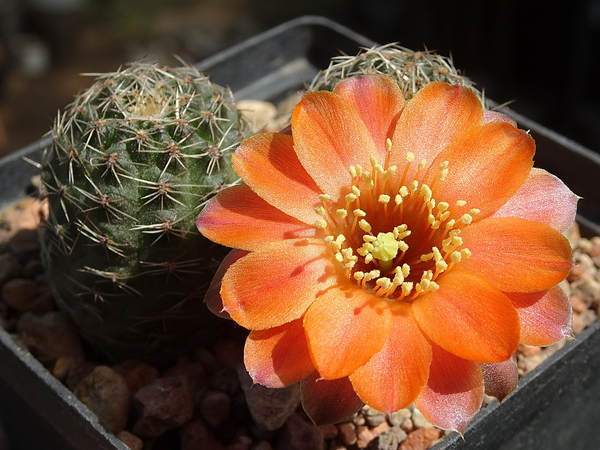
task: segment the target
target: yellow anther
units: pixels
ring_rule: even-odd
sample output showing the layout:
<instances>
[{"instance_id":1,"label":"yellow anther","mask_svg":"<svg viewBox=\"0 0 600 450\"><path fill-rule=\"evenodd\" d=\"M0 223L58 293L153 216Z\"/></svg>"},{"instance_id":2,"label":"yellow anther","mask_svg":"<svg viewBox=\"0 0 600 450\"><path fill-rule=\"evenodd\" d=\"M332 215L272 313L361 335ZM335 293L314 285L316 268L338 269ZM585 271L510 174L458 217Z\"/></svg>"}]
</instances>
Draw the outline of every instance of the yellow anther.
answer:
<instances>
[{"instance_id":1,"label":"yellow anther","mask_svg":"<svg viewBox=\"0 0 600 450\"><path fill-rule=\"evenodd\" d=\"M355 266L356 262L357 261L351 260L344 264L344 268L348 269L352 269Z\"/></svg>"},{"instance_id":2,"label":"yellow anther","mask_svg":"<svg viewBox=\"0 0 600 450\"><path fill-rule=\"evenodd\" d=\"M341 250L341 254L347 259L349 260L353 260L357 256L353 255L353 249L350 247L349 247Z\"/></svg>"},{"instance_id":3,"label":"yellow anther","mask_svg":"<svg viewBox=\"0 0 600 450\"><path fill-rule=\"evenodd\" d=\"M355 165L356 176L360 177L362 175L363 171L362 166L358 165Z\"/></svg>"},{"instance_id":4,"label":"yellow anther","mask_svg":"<svg viewBox=\"0 0 600 450\"><path fill-rule=\"evenodd\" d=\"M444 161L444 162L440 164L439 169L442 170L446 169L449 165L449 161Z\"/></svg>"},{"instance_id":5,"label":"yellow anther","mask_svg":"<svg viewBox=\"0 0 600 450\"><path fill-rule=\"evenodd\" d=\"M433 210L434 209L436 204L435 199L434 200L433 198L428 201L427 202L427 207L429 210Z\"/></svg>"},{"instance_id":6,"label":"yellow anther","mask_svg":"<svg viewBox=\"0 0 600 450\"><path fill-rule=\"evenodd\" d=\"M357 199L357 196L355 194L351 193L350 193L345 196L345 200L347 203L351 203Z\"/></svg>"},{"instance_id":7,"label":"yellow anther","mask_svg":"<svg viewBox=\"0 0 600 450\"><path fill-rule=\"evenodd\" d=\"M426 202L427 202L432 199L432 192L430 188L427 184L423 184L421 187L420 192Z\"/></svg>"},{"instance_id":8,"label":"yellow anther","mask_svg":"<svg viewBox=\"0 0 600 450\"><path fill-rule=\"evenodd\" d=\"M393 165L392 164L384 173L384 180L388 179L392 176L394 175L397 170L397 166Z\"/></svg>"},{"instance_id":9,"label":"yellow anther","mask_svg":"<svg viewBox=\"0 0 600 450\"><path fill-rule=\"evenodd\" d=\"M367 213L360 209L354 209L353 212L354 216L359 217L365 217Z\"/></svg>"},{"instance_id":10,"label":"yellow anther","mask_svg":"<svg viewBox=\"0 0 600 450\"><path fill-rule=\"evenodd\" d=\"M439 220L442 222L446 220L449 216L450 215L450 211L445 211L439 216Z\"/></svg>"},{"instance_id":11,"label":"yellow anther","mask_svg":"<svg viewBox=\"0 0 600 450\"><path fill-rule=\"evenodd\" d=\"M408 163L412 163L414 161L415 157L414 153L410 152L407 152L406 157L406 159Z\"/></svg>"},{"instance_id":12,"label":"yellow anther","mask_svg":"<svg viewBox=\"0 0 600 450\"><path fill-rule=\"evenodd\" d=\"M403 241L399 241L398 244L399 249L402 253L403 252L407 251L409 247L407 243Z\"/></svg>"},{"instance_id":13,"label":"yellow anther","mask_svg":"<svg viewBox=\"0 0 600 450\"><path fill-rule=\"evenodd\" d=\"M343 255L339 252L338 251L335 255L335 259L339 262L343 262Z\"/></svg>"},{"instance_id":14,"label":"yellow anther","mask_svg":"<svg viewBox=\"0 0 600 450\"><path fill-rule=\"evenodd\" d=\"M375 269L376 270L372 270L369 272L365 273L364 279L367 281L381 277L380 276L380 271Z\"/></svg>"},{"instance_id":15,"label":"yellow anther","mask_svg":"<svg viewBox=\"0 0 600 450\"><path fill-rule=\"evenodd\" d=\"M432 291L437 291L439 289L439 285L436 282L432 281L431 281L429 285L429 286L428 290L434 292Z\"/></svg>"},{"instance_id":16,"label":"yellow anther","mask_svg":"<svg viewBox=\"0 0 600 450\"><path fill-rule=\"evenodd\" d=\"M442 169L439 174L438 179L440 181L444 181L446 178L448 174L448 169Z\"/></svg>"},{"instance_id":17,"label":"yellow anther","mask_svg":"<svg viewBox=\"0 0 600 450\"><path fill-rule=\"evenodd\" d=\"M430 253L426 254L422 254L419 259L424 262L427 261L431 260L433 257L433 253Z\"/></svg>"},{"instance_id":18,"label":"yellow anther","mask_svg":"<svg viewBox=\"0 0 600 450\"><path fill-rule=\"evenodd\" d=\"M439 261L443 260L443 257L440 251L437 247L434 246L432 249L433 257L434 261Z\"/></svg>"},{"instance_id":19,"label":"yellow anther","mask_svg":"<svg viewBox=\"0 0 600 450\"><path fill-rule=\"evenodd\" d=\"M421 170L425 168L427 164L427 161L424 159L423 159L419 162L418 169L419 170Z\"/></svg>"},{"instance_id":20,"label":"yellow anther","mask_svg":"<svg viewBox=\"0 0 600 450\"><path fill-rule=\"evenodd\" d=\"M461 261L462 257L462 256L461 252L457 251L453 251L450 256L453 263L455 263L455 264Z\"/></svg>"},{"instance_id":21,"label":"yellow anther","mask_svg":"<svg viewBox=\"0 0 600 450\"><path fill-rule=\"evenodd\" d=\"M314 209L317 214L323 216L326 214L326 211L324 207L320 205L319 205L314 208Z\"/></svg>"},{"instance_id":22,"label":"yellow anther","mask_svg":"<svg viewBox=\"0 0 600 450\"><path fill-rule=\"evenodd\" d=\"M447 233L451 236L456 236L460 235L461 231L460 229L454 229L452 230L451 230Z\"/></svg>"},{"instance_id":23,"label":"yellow anther","mask_svg":"<svg viewBox=\"0 0 600 450\"><path fill-rule=\"evenodd\" d=\"M329 235L331 236L326 236L324 239L325 243L329 243L333 242L334 238L334 236Z\"/></svg>"},{"instance_id":24,"label":"yellow anther","mask_svg":"<svg viewBox=\"0 0 600 450\"><path fill-rule=\"evenodd\" d=\"M404 282L405 278L403 275L401 270L396 270L395 273L394 280L393 278L393 283L396 285L400 285Z\"/></svg>"},{"instance_id":25,"label":"yellow anther","mask_svg":"<svg viewBox=\"0 0 600 450\"><path fill-rule=\"evenodd\" d=\"M448 262L447 264L444 260L440 260L435 263L436 271L441 272L445 271L448 267Z\"/></svg>"},{"instance_id":26,"label":"yellow anther","mask_svg":"<svg viewBox=\"0 0 600 450\"><path fill-rule=\"evenodd\" d=\"M360 197L361 193L360 189L356 186L353 185L351 188L352 193L358 197Z\"/></svg>"},{"instance_id":27,"label":"yellow anther","mask_svg":"<svg viewBox=\"0 0 600 450\"><path fill-rule=\"evenodd\" d=\"M433 277L433 272L430 270L426 270L428 271L424 271L421 278L422 280L426 280L431 281Z\"/></svg>"},{"instance_id":28,"label":"yellow anther","mask_svg":"<svg viewBox=\"0 0 600 450\"><path fill-rule=\"evenodd\" d=\"M452 229L455 225L456 222L455 219L452 219L448 221L446 225L446 229Z\"/></svg>"},{"instance_id":29,"label":"yellow anther","mask_svg":"<svg viewBox=\"0 0 600 450\"><path fill-rule=\"evenodd\" d=\"M406 263L404 263L401 268L403 275L405 278L409 276L410 272L410 266Z\"/></svg>"},{"instance_id":30,"label":"yellow anther","mask_svg":"<svg viewBox=\"0 0 600 450\"><path fill-rule=\"evenodd\" d=\"M401 284L402 293L404 296L408 296L411 292L413 290L413 286L414 286L413 282L405 282Z\"/></svg>"},{"instance_id":31,"label":"yellow anther","mask_svg":"<svg viewBox=\"0 0 600 450\"><path fill-rule=\"evenodd\" d=\"M441 222L439 220L435 220L432 224L431 222L431 229L436 230L440 228Z\"/></svg>"},{"instance_id":32,"label":"yellow anther","mask_svg":"<svg viewBox=\"0 0 600 450\"><path fill-rule=\"evenodd\" d=\"M409 195L409 190L406 186L402 186L399 190L399 195L400 193L401 197L405 197Z\"/></svg>"},{"instance_id":33,"label":"yellow anther","mask_svg":"<svg viewBox=\"0 0 600 450\"><path fill-rule=\"evenodd\" d=\"M379 202L382 203L386 204L389 203L390 199L391 199L389 195L383 194L381 194L378 199Z\"/></svg>"},{"instance_id":34,"label":"yellow anther","mask_svg":"<svg viewBox=\"0 0 600 450\"><path fill-rule=\"evenodd\" d=\"M374 259L372 254L370 253L368 253L364 258L365 265L366 264L368 264L372 262L373 260Z\"/></svg>"},{"instance_id":35,"label":"yellow anther","mask_svg":"<svg viewBox=\"0 0 600 450\"><path fill-rule=\"evenodd\" d=\"M361 219L358 224L360 228L364 231L368 233L370 233L372 228L370 224L366 220L362 219Z\"/></svg>"},{"instance_id":36,"label":"yellow anther","mask_svg":"<svg viewBox=\"0 0 600 450\"><path fill-rule=\"evenodd\" d=\"M373 249L373 245L371 243L365 242L362 246L357 249L357 253L362 256L364 257L370 253Z\"/></svg>"},{"instance_id":37,"label":"yellow anther","mask_svg":"<svg viewBox=\"0 0 600 450\"><path fill-rule=\"evenodd\" d=\"M356 166L350 166L349 170L352 177L356 177L357 175Z\"/></svg>"},{"instance_id":38,"label":"yellow anther","mask_svg":"<svg viewBox=\"0 0 600 450\"><path fill-rule=\"evenodd\" d=\"M461 207L466 205L468 203L464 200L459 200L455 203L457 207Z\"/></svg>"},{"instance_id":39,"label":"yellow anther","mask_svg":"<svg viewBox=\"0 0 600 450\"><path fill-rule=\"evenodd\" d=\"M474 208L470 210L469 213L472 216L474 216L480 213L481 212L480 209Z\"/></svg>"},{"instance_id":40,"label":"yellow anther","mask_svg":"<svg viewBox=\"0 0 600 450\"><path fill-rule=\"evenodd\" d=\"M348 213L349 212L345 209L339 209L337 210L336 211L336 216L341 219L343 219L347 217Z\"/></svg>"},{"instance_id":41,"label":"yellow anther","mask_svg":"<svg viewBox=\"0 0 600 450\"><path fill-rule=\"evenodd\" d=\"M467 213L462 216L460 220L461 220L461 222L465 224L469 224L472 223L473 219L473 216Z\"/></svg>"},{"instance_id":42,"label":"yellow anther","mask_svg":"<svg viewBox=\"0 0 600 450\"><path fill-rule=\"evenodd\" d=\"M336 238L336 243L341 244L346 241L346 239L345 235L341 234L339 234Z\"/></svg>"},{"instance_id":43,"label":"yellow anther","mask_svg":"<svg viewBox=\"0 0 600 450\"><path fill-rule=\"evenodd\" d=\"M373 168L375 169L379 164L376 158L375 157L371 157L370 159L370 163Z\"/></svg>"},{"instance_id":44,"label":"yellow anther","mask_svg":"<svg viewBox=\"0 0 600 450\"><path fill-rule=\"evenodd\" d=\"M389 152L391 152L392 148L392 142L390 138L387 138L386 141L385 146L386 144L386 150Z\"/></svg>"},{"instance_id":45,"label":"yellow anther","mask_svg":"<svg viewBox=\"0 0 600 450\"><path fill-rule=\"evenodd\" d=\"M398 205L400 205L401 204L403 200L401 195L397 194L396 193L394 201Z\"/></svg>"},{"instance_id":46,"label":"yellow anther","mask_svg":"<svg viewBox=\"0 0 600 450\"><path fill-rule=\"evenodd\" d=\"M428 222L429 224L433 224L435 222L436 218L433 214L429 214L428 217Z\"/></svg>"},{"instance_id":47,"label":"yellow anther","mask_svg":"<svg viewBox=\"0 0 600 450\"><path fill-rule=\"evenodd\" d=\"M380 287L384 290L385 290L389 289L392 285L392 281L389 278L385 277L381 277L376 280L376 285Z\"/></svg>"},{"instance_id":48,"label":"yellow anther","mask_svg":"<svg viewBox=\"0 0 600 450\"><path fill-rule=\"evenodd\" d=\"M465 248L460 251L462 259L467 259L472 255L471 251L467 248Z\"/></svg>"},{"instance_id":49,"label":"yellow anther","mask_svg":"<svg viewBox=\"0 0 600 450\"><path fill-rule=\"evenodd\" d=\"M326 194L321 194L320 193L319 198L322 202L327 202L331 200L331 199L330 195Z\"/></svg>"},{"instance_id":50,"label":"yellow anther","mask_svg":"<svg viewBox=\"0 0 600 450\"><path fill-rule=\"evenodd\" d=\"M326 220L321 218L322 219L317 219L315 222L315 227L317 228L324 229L326 228L328 224Z\"/></svg>"},{"instance_id":51,"label":"yellow anther","mask_svg":"<svg viewBox=\"0 0 600 450\"><path fill-rule=\"evenodd\" d=\"M369 235L363 235L363 241L369 243L370 243L374 242L377 238L375 236Z\"/></svg>"},{"instance_id":52,"label":"yellow anther","mask_svg":"<svg viewBox=\"0 0 600 450\"><path fill-rule=\"evenodd\" d=\"M441 214L449 208L449 204L446 202L439 202L437 205L438 210Z\"/></svg>"},{"instance_id":53,"label":"yellow anther","mask_svg":"<svg viewBox=\"0 0 600 450\"><path fill-rule=\"evenodd\" d=\"M362 280L365 276L365 273L361 271L357 271L353 273L353 278L358 281Z\"/></svg>"},{"instance_id":54,"label":"yellow anther","mask_svg":"<svg viewBox=\"0 0 600 450\"><path fill-rule=\"evenodd\" d=\"M419 184L417 180L413 180L413 181L409 187L409 189L412 193L413 192L417 191Z\"/></svg>"}]
</instances>

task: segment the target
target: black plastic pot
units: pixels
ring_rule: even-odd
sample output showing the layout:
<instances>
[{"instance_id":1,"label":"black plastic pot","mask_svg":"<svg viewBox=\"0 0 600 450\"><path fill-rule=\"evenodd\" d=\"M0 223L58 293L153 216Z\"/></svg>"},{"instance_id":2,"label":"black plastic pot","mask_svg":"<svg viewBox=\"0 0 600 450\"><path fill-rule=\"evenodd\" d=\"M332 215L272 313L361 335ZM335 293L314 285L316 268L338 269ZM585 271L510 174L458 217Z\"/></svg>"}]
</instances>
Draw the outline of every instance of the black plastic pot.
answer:
<instances>
[{"instance_id":1,"label":"black plastic pot","mask_svg":"<svg viewBox=\"0 0 600 450\"><path fill-rule=\"evenodd\" d=\"M595 449L600 439L600 325L596 324L549 358L521 381L519 388L500 405L494 402L479 414L464 434L464 440L456 433L439 443L434 449ZM363 46L370 47L374 42L324 18L316 17L302 17L275 28L205 60L196 65L208 74L215 83L231 86L236 98L278 101L299 90L329 63L330 58L341 53L354 54ZM101 425L96 417L4 330L0 329L0 419L4 424L13 450L48 449L64 450L115 449L126 450L125 446ZM576 193L585 198L580 203L578 220L585 234L600 235L600 191L594 187L600 176L600 156L555 133L511 111L522 128L530 129L537 142L536 166L544 168L562 178ZM0 161L0 209L8 206L25 196L24 187L38 170L22 158L39 159L39 151L49 144L49 138L44 138Z\"/></svg>"}]
</instances>

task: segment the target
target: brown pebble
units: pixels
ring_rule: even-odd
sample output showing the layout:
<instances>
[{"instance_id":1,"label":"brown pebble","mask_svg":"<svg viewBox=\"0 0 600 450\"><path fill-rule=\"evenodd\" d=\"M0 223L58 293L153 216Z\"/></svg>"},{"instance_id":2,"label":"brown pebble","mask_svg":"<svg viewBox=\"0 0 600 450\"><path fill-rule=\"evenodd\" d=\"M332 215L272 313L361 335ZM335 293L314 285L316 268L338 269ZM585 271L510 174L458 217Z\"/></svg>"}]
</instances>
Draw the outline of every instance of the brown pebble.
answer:
<instances>
[{"instance_id":1,"label":"brown pebble","mask_svg":"<svg viewBox=\"0 0 600 450\"><path fill-rule=\"evenodd\" d=\"M81 340L71 323L63 313L58 311L53 311L45 314L35 314L28 312L21 315L17 324L17 330L20 337L25 344L35 356L43 362L53 365L58 358L63 357L72 358L76 360L83 359L84 352Z\"/></svg>"},{"instance_id":2,"label":"brown pebble","mask_svg":"<svg viewBox=\"0 0 600 450\"><path fill-rule=\"evenodd\" d=\"M582 313L588 309L588 307L584 301L577 295L574 294L570 296L570 300L573 310L573 312L578 313Z\"/></svg>"},{"instance_id":3,"label":"brown pebble","mask_svg":"<svg viewBox=\"0 0 600 450\"><path fill-rule=\"evenodd\" d=\"M176 365L167 370L163 375L163 377L176 376L183 376L187 377L192 392L194 393L203 385L206 380L206 372L203 366L200 362L194 361L185 356L180 356L177 360Z\"/></svg>"},{"instance_id":4,"label":"brown pebble","mask_svg":"<svg viewBox=\"0 0 600 450\"><path fill-rule=\"evenodd\" d=\"M331 424L327 424L325 425L321 425L319 428L323 431L324 437L326 440L335 438L338 436L339 432L338 428L335 425Z\"/></svg>"},{"instance_id":5,"label":"brown pebble","mask_svg":"<svg viewBox=\"0 0 600 450\"><path fill-rule=\"evenodd\" d=\"M355 425L351 422L344 422L346 423L339 424L338 427L340 437L343 443L347 445L353 445L357 443L358 437L356 431Z\"/></svg>"},{"instance_id":6,"label":"brown pebble","mask_svg":"<svg viewBox=\"0 0 600 450\"><path fill-rule=\"evenodd\" d=\"M129 408L129 391L124 379L116 372L108 366L97 366L94 370L79 383L76 388L74 393L80 400L104 422L109 429L115 433L122 431L126 426Z\"/></svg>"},{"instance_id":7,"label":"brown pebble","mask_svg":"<svg viewBox=\"0 0 600 450\"><path fill-rule=\"evenodd\" d=\"M192 419L193 411L193 398L186 377L177 377L159 378L152 383L138 390L133 397L133 404L139 414L139 418L133 428L134 433L143 437L159 437L166 431L183 425Z\"/></svg>"},{"instance_id":8,"label":"brown pebble","mask_svg":"<svg viewBox=\"0 0 600 450\"><path fill-rule=\"evenodd\" d=\"M219 391L207 391L200 402L199 409L200 414L210 428L216 428L224 422L229 417L231 410L231 398L226 394Z\"/></svg>"},{"instance_id":9,"label":"brown pebble","mask_svg":"<svg viewBox=\"0 0 600 450\"><path fill-rule=\"evenodd\" d=\"M20 264L16 257L9 253L0 254L0 285L2 285L12 278L16 277L19 272L21 268Z\"/></svg>"},{"instance_id":10,"label":"brown pebble","mask_svg":"<svg viewBox=\"0 0 600 450\"><path fill-rule=\"evenodd\" d=\"M580 314L573 314L573 320L572 325L573 333L576 335L580 333L584 329L586 325L584 320L581 318Z\"/></svg>"},{"instance_id":11,"label":"brown pebble","mask_svg":"<svg viewBox=\"0 0 600 450\"><path fill-rule=\"evenodd\" d=\"M157 368L145 362L138 360L130 359L111 367L123 377L132 395L136 393L140 389L158 379L159 373Z\"/></svg>"},{"instance_id":12,"label":"brown pebble","mask_svg":"<svg viewBox=\"0 0 600 450\"><path fill-rule=\"evenodd\" d=\"M519 349L524 356L529 357L534 356L540 353L541 352L541 348L537 346L532 346L523 344L519 344Z\"/></svg>"},{"instance_id":13,"label":"brown pebble","mask_svg":"<svg viewBox=\"0 0 600 450\"><path fill-rule=\"evenodd\" d=\"M37 283L33 280L22 278L16 278L6 282L2 287L1 294L7 304L12 308L20 312L28 311L34 308L37 292Z\"/></svg>"},{"instance_id":14,"label":"brown pebble","mask_svg":"<svg viewBox=\"0 0 600 450\"><path fill-rule=\"evenodd\" d=\"M366 448L371 441L375 438L375 436L368 426L362 425L357 427L357 446L362 449Z\"/></svg>"},{"instance_id":15,"label":"brown pebble","mask_svg":"<svg viewBox=\"0 0 600 450\"><path fill-rule=\"evenodd\" d=\"M179 431L181 450L196 450L200 449L207 450L224 450L225 448L216 438L201 419L194 419L182 427L181 427Z\"/></svg>"},{"instance_id":16,"label":"brown pebble","mask_svg":"<svg viewBox=\"0 0 600 450\"><path fill-rule=\"evenodd\" d=\"M226 446L226 450L248 450L250 447L250 445L246 443L239 442L235 442Z\"/></svg>"},{"instance_id":17,"label":"brown pebble","mask_svg":"<svg viewBox=\"0 0 600 450\"><path fill-rule=\"evenodd\" d=\"M414 424L411 418L407 418L403 420L400 425L401 428L408 433L410 433L414 428Z\"/></svg>"},{"instance_id":18,"label":"brown pebble","mask_svg":"<svg viewBox=\"0 0 600 450\"><path fill-rule=\"evenodd\" d=\"M143 450L143 441L138 437L131 433L127 431L122 431L117 434L117 438L121 440L127 447L132 450Z\"/></svg>"},{"instance_id":19,"label":"brown pebble","mask_svg":"<svg viewBox=\"0 0 600 450\"><path fill-rule=\"evenodd\" d=\"M432 442L437 439L441 436L441 431L437 429L433 428L420 428L408 434L408 436L405 441L402 442L399 447L399 450L425 450L429 448Z\"/></svg>"},{"instance_id":20,"label":"brown pebble","mask_svg":"<svg viewBox=\"0 0 600 450\"><path fill-rule=\"evenodd\" d=\"M371 431L375 437L384 432L390 429L392 427L386 422L384 422L371 429Z\"/></svg>"}]
</instances>

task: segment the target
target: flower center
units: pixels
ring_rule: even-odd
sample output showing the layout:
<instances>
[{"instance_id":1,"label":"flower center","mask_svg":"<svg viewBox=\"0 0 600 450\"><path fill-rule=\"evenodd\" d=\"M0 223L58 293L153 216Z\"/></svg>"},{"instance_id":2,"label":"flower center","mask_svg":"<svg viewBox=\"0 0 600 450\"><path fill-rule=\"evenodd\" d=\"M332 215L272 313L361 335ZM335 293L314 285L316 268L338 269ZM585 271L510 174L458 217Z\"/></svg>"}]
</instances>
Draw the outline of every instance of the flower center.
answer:
<instances>
[{"instance_id":1,"label":"flower center","mask_svg":"<svg viewBox=\"0 0 600 450\"><path fill-rule=\"evenodd\" d=\"M468 258L471 253L463 244L460 234L462 228L470 223L479 210L475 209L466 210L466 201L459 201L452 205L443 201L438 202L433 196L437 185L445 180L448 172L448 161L440 164L438 177L430 185L420 184L417 179L407 182L406 178L410 165L414 163L414 155L408 152L406 169L399 181L395 181L396 166L385 168L375 160L371 161L372 170L368 171L357 165L350 167L352 182L343 198L334 203L326 193L320 196L321 204L314 209L322 217L316 221L315 226L325 230L328 234L325 241L330 247L335 258L352 282L375 295L392 301L411 301L423 293L437 290L439 286L436 280L463 259ZM416 178L427 165L425 160L418 163ZM392 147L388 138L388 150Z\"/></svg>"}]
</instances>

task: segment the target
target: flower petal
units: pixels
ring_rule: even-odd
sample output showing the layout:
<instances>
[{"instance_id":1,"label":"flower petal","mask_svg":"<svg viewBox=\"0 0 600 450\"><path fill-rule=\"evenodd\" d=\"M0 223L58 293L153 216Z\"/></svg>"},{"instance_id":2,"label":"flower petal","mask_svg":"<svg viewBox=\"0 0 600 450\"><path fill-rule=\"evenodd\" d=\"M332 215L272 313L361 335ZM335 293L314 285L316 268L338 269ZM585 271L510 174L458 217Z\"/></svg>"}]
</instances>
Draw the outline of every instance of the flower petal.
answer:
<instances>
[{"instance_id":1,"label":"flower petal","mask_svg":"<svg viewBox=\"0 0 600 450\"><path fill-rule=\"evenodd\" d=\"M201 212L196 222L199 231L207 238L226 246L248 250L255 250L268 243L289 239L294 239L304 237L313 237L319 232L313 225L307 225L275 208L263 200L246 185L240 185L228 188L222 191L209 202Z\"/></svg>"},{"instance_id":2,"label":"flower petal","mask_svg":"<svg viewBox=\"0 0 600 450\"><path fill-rule=\"evenodd\" d=\"M534 292L548 289L564 279L572 267L571 247L567 239L558 231L545 224L518 218L506 217L483 219L465 227L460 235L466 248L472 252L471 257L459 263L461 269L478 275L505 292Z\"/></svg>"},{"instance_id":3,"label":"flower petal","mask_svg":"<svg viewBox=\"0 0 600 450\"><path fill-rule=\"evenodd\" d=\"M521 188L501 207L490 217L517 217L547 224L562 232L570 226L575 219L577 203L579 199L560 179L542 169L533 168Z\"/></svg>"},{"instance_id":4,"label":"flower petal","mask_svg":"<svg viewBox=\"0 0 600 450\"><path fill-rule=\"evenodd\" d=\"M442 276L438 283L440 287L437 291L425 294L417 298L412 304L412 310L417 323L426 336L442 348L464 359L481 362L498 362L506 360L517 349L519 336L519 325L517 313L511 302L505 295L482 278L455 269Z\"/></svg>"},{"instance_id":5,"label":"flower petal","mask_svg":"<svg viewBox=\"0 0 600 450\"><path fill-rule=\"evenodd\" d=\"M386 139L392 138L396 123L405 103L403 95L399 87L390 77L379 75L368 75L357 77L352 77L339 82L333 91L348 100L359 113L371 134L380 154L379 161L385 161L389 153L386 147Z\"/></svg>"},{"instance_id":6,"label":"flower petal","mask_svg":"<svg viewBox=\"0 0 600 450\"><path fill-rule=\"evenodd\" d=\"M518 382L518 373L515 355L503 362L495 363L481 363L480 365L483 375L486 394L497 398L500 402L516 389Z\"/></svg>"},{"instance_id":7,"label":"flower petal","mask_svg":"<svg viewBox=\"0 0 600 450\"><path fill-rule=\"evenodd\" d=\"M321 376L326 379L333 379L346 377L368 361L375 353L381 350L389 334L391 325L391 315L385 301L349 284L343 287L336 286L329 289L318 298L308 309L304 317L304 326L314 364Z\"/></svg>"},{"instance_id":8,"label":"flower petal","mask_svg":"<svg viewBox=\"0 0 600 450\"><path fill-rule=\"evenodd\" d=\"M429 376L429 367L431 363L431 345L423 335L411 314L409 304L399 304L392 312L392 323L390 333L382 349L371 358L367 363L360 367L349 377L356 392L363 401L373 408L386 413L391 413L407 407L413 403L422 390Z\"/></svg>"},{"instance_id":9,"label":"flower petal","mask_svg":"<svg viewBox=\"0 0 600 450\"><path fill-rule=\"evenodd\" d=\"M433 356L429 379L423 391L415 403L417 407L429 421L440 428L462 432L468 423L480 408L483 396L483 378L479 364L474 362L465 360L445 351L434 344L433 349Z\"/></svg>"},{"instance_id":10,"label":"flower petal","mask_svg":"<svg viewBox=\"0 0 600 450\"><path fill-rule=\"evenodd\" d=\"M392 153L389 164L404 167L406 163L406 156L409 151L414 154L416 163L424 159L431 164L440 152L461 133L471 127L481 125L483 118L483 107L474 92L466 88L441 82L434 82L426 85L407 103L399 119L392 139L393 143ZM413 181L417 164L412 164L407 174L407 182ZM404 172L399 169L398 173Z\"/></svg>"},{"instance_id":11,"label":"flower petal","mask_svg":"<svg viewBox=\"0 0 600 450\"><path fill-rule=\"evenodd\" d=\"M507 122L516 127L517 123L513 118L505 114L495 111L485 111L483 118L483 124L488 123L494 121L502 121Z\"/></svg>"},{"instance_id":12,"label":"flower petal","mask_svg":"<svg viewBox=\"0 0 600 450\"><path fill-rule=\"evenodd\" d=\"M309 353L301 318L274 328L251 332L246 341L244 353L244 362L247 369L254 382L270 388L282 388L301 381L313 372L314 368Z\"/></svg>"},{"instance_id":13,"label":"flower petal","mask_svg":"<svg viewBox=\"0 0 600 450\"><path fill-rule=\"evenodd\" d=\"M431 166L435 169L428 174L429 182L435 185L435 197L452 204L460 200L467 201L467 209L477 208L482 212L476 217L486 217L494 212L509 200L526 180L533 165L533 157L535 150L535 143L527 133L503 121L494 121L482 126L474 127L458 136L445 150L441 152ZM437 168L445 161L449 161L448 173L443 182L435 182L440 173Z\"/></svg>"},{"instance_id":14,"label":"flower petal","mask_svg":"<svg viewBox=\"0 0 600 450\"><path fill-rule=\"evenodd\" d=\"M223 277L230 266L239 259L249 253L249 251L232 249L225 257L219 266L205 294L204 301L210 311L217 316L227 319L231 319L230 315L225 311L220 293L221 285Z\"/></svg>"},{"instance_id":15,"label":"flower petal","mask_svg":"<svg viewBox=\"0 0 600 450\"><path fill-rule=\"evenodd\" d=\"M548 346L572 334L572 306L567 296L559 286L554 286L547 291L528 293L507 293L517 310L521 326L521 334L520 341L526 345L543 346Z\"/></svg>"},{"instance_id":16,"label":"flower petal","mask_svg":"<svg viewBox=\"0 0 600 450\"><path fill-rule=\"evenodd\" d=\"M240 259L230 267L223 279L221 293L225 309L235 321L246 328L253 330L272 328L299 318L313 302L318 294L337 282L337 276L329 258L330 251L321 240L298 239L278 242L264 246Z\"/></svg>"},{"instance_id":17,"label":"flower petal","mask_svg":"<svg viewBox=\"0 0 600 450\"><path fill-rule=\"evenodd\" d=\"M240 146L232 156L232 165L234 170L246 184L264 200L278 209L301 221L312 225L320 217L315 213L314 208L319 201L320 190L300 163L294 149L292 136L276 133L261 133L253 136L243 141Z\"/></svg>"},{"instance_id":18,"label":"flower petal","mask_svg":"<svg viewBox=\"0 0 600 450\"><path fill-rule=\"evenodd\" d=\"M334 200L347 193L343 189L351 184L350 166L358 164L364 167L370 167L371 157L379 158L379 153L370 133L358 112L345 98L331 92L319 91L306 94L294 110L292 117L292 128L294 139L294 147L301 163L320 188Z\"/></svg>"},{"instance_id":19,"label":"flower petal","mask_svg":"<svg viewBox=\"0 0 600 450\"><path fill-rule=\"evenodd\" d=\"M306 413L317 426L321 425L337 423L349 418L359 410L364 404L356 394L353 389L351 384L347 377L333 380L328 380L320 378L319 373L315 371L301 382L301 403Z\"/></svg>"}]
</instances>

